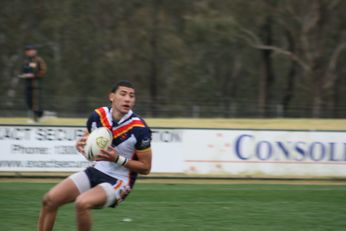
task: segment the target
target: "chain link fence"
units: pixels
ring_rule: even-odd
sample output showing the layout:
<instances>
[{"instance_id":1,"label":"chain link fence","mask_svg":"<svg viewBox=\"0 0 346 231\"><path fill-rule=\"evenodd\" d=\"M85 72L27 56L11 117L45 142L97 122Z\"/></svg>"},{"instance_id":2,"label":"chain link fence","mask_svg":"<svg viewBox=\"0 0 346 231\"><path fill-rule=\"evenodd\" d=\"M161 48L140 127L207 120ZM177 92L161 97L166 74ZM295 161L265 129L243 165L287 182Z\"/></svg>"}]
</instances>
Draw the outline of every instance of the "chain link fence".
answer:
<instances>
[{"instance_id":1,"label":"chain link fence","mask_svg":"<svg viewBox=\"0 0 346 231\"><path fill-rule=\"evenodd\" d=\"M295 105L285 109L281 104L270 104L263 108L258 108L258 102L249 100L235 100L231 101L226 99L222 100L211 99L207 101L188 99L184 99L172 101L168 99L160 98L153 102L149 99L144 97L137 97L136 102L135 111L145 117L156 117L169 118L174 117L197 118L312 118L312 108L304 105ZM45 115L61 117L85 117L93 110L99 107L109 105L105 97L77 97L65 95L61 96L53 95L47 95L43 98L42 103ZM24 96L19 95L15 97L6 96L2 96L0 100L0 117L26 117L28 112L26 108ZM323 110L320 117L323 118L344 118L346 115L346 108L337 108L333 107L333 110Z\"/></svg>"}]
</instances>

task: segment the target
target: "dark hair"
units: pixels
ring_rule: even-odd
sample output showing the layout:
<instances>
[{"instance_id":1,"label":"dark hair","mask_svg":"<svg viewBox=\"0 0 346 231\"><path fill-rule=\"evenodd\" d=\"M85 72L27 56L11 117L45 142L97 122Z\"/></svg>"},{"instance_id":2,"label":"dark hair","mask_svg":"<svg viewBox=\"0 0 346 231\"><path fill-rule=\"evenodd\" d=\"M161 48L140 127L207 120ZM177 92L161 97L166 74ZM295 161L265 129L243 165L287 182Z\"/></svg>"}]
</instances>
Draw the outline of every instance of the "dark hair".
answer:
<instances>
[{"instance_id":1,"label":"dark hair","mask_svg":"<svg viewBox=\"0 0 346 231\"><path fill-rule=\"evenodd\" d=\"M40 47L38 45L34 44L28 44L24 46L24 50L26 51L27 50L36 50Z\"/></svg>"},{"instance_id":2,"label":"dark hair","mask_svg":"<svg viewBox=\"0 0 346 231\"><path fill-rule=\"evenodd\" d=\"M130 88L135 89L133 84L129 81L125 80L120 80L122 81L117 82L113 88L112 88L111 92L114 92L112 93L116 92L119 87L121 87L121 86Z\"/></svg>"}]
</instances>

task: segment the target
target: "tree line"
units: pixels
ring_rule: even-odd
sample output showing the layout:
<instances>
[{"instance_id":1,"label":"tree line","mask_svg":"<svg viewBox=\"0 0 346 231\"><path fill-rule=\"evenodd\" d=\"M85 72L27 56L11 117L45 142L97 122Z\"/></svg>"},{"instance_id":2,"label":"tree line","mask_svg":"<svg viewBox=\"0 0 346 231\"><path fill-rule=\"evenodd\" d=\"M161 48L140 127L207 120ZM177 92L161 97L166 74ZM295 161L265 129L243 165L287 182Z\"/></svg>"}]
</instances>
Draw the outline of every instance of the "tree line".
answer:
<instances>
[{"instance_id":1,"label":"tree line","mask_svg":"<svg viewBox=\"0 0 346 231\"><path fill-rule=\"evenodd\" d=\"M137 88L137 110L147 116L218 117L346 117L346 104L342 99L346 97L345 62L346 1L338 0L258 0L254 1L234 0L88 0L81 1L75 0L14 0L4 2L0 10L0 43L1 51L0 68L1 72L0 93L2 114L20 111L23 96L21 82L15 77L21 62L24 44L32 43L41 45L39 52L48 64L48 74L44 81L44 97L45 107L62 115L83 115L102 103L107 103L107 93L117 80L126 79L133 81Z\"/></svg>"}]
</instances>

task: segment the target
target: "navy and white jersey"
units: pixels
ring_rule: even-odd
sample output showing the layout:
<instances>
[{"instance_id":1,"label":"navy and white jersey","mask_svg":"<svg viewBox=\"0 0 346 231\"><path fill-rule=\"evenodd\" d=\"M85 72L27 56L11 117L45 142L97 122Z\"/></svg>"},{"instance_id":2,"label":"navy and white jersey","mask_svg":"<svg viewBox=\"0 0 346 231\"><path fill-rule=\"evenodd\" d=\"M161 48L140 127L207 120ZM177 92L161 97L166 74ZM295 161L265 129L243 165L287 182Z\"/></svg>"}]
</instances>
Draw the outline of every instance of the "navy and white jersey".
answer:
<instances>
[{"instance_id":1,"label":"navy and white jersey","mask_svg":"<svg viewBox=\"0 0 346 231\"><path fill-rule=\"evenodd\" d=\"M108 107L101 107L92 112L87 122L87 128L89 133L99 127L106 127L112 131L113 137L112 145L116 150L118 154L131 160L137 159L136 153L146 151L151 148L151 131L143 119L131 110L118 121L114 121L112 118L112 108ZM96 161L94 167L100 171L108 175L121 180L125 184L127 184L132 187L137 177L137 173L131 171L125 167L109 161Z\"/></svg>"}]
</instances>

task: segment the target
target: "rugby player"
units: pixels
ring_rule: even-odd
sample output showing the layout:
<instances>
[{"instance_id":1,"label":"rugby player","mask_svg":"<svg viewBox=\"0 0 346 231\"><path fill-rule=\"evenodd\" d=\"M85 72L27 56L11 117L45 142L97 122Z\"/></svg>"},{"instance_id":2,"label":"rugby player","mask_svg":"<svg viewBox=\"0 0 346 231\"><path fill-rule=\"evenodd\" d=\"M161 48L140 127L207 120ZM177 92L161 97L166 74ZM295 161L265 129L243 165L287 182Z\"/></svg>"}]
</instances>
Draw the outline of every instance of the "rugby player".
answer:
<instances>
[{"instance_id":1,"label":"rugby player","mask_svg":"<svg viewBox=\"0 0 346 231\"><path fill-rule=\"evenodd\" d=\"M54 187L43 197L42 206L38 223L38 230L43 231L52 230L55 221L58 208L63 205L70 202L74 202L75 206L77 225L78 230L83 231L91 230L92 222L90 210L95 208L114 207L124 200L133 187L138 173L146 175L150 173L152 156L151 147L151 131L143 119L132 111L135 101L135 90L132 84L127 81L119 81L108 96L111 103L111 107L101 107L92 112L87 122L87 128L84 136L78 140L76 146L79 152L85 155L84 148L88 134L98 127L108 127L113 133L113 139L112 146L105 150L102 150L97 160L93 166L88 168L83 171L75 173L65 179Z\"/></svg>"}]
</instances>

